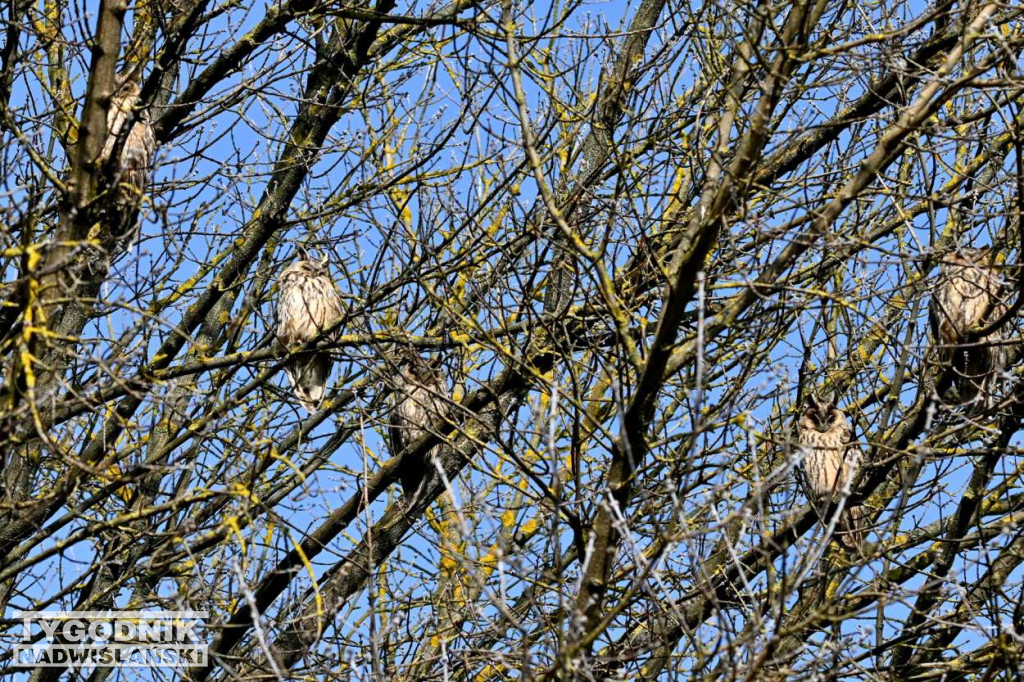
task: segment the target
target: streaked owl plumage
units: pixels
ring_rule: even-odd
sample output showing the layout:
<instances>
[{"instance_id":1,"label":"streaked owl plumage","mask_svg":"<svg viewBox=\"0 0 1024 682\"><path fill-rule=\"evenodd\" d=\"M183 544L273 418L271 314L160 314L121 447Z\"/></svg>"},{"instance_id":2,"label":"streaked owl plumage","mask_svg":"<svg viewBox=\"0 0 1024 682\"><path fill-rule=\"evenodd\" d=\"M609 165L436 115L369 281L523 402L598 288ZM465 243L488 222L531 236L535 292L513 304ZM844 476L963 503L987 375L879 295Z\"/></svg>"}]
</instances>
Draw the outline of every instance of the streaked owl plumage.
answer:
<instances>
[{"instance_id":1,"label":"streaked owl plumage","mask_svg":"<svg viewBox=\"0 0 1024 682\"><path fill-rule=\"evenodd\" d=\"M394 383L390 421L390 444L393 457L401 454L407 446L427 434L431 425L448 412L447 394L441 373L429 365L427 361L415 353L409 352L399 366L399 371ZM436 445L420 460L405 463L399 472L405 498L409 503L413 500L424 479L435 470L431 459L440 453L441 445Z\"/></svg>"},{"instance_id":2,"label":"streaked owl plumage","mask_svg":"<svg viewBox=\"0 0 1024 682\"><path fill-rule=\"evenodd\" d=\"M862 452L853 440L853 429L844 412L831 403L822 405L810 396L798 422L798 442L803 454L803 466L810 492L819 502L827 504L848 493L862 461ZM836 537L840 542L850 547L856 547L863 542L860 511L847 505L840 520L839 526L844 532Z\"/></svg>"},{"instance_id":3,"label":"streaked owl plumage","mask_svg":"<svg viewBox=\"0 0 1024 682\"><path fill-rule=\"evenodd\" d=\"M146 192L156 150L156 140L148 111L142 110L137 112L134 123L126 138L120 153L120 160L117 168L116 189L116 201L119 207L138 205L142 195ZM107 113L107 137L100 158L101 165L106 163L112 154L117 138L133 108L138 104L140 89L134 81L128 80L120 85L112 97L110 107Z\"/></svg>"},{"instance_id":4,"label":"streaked owl plumage","mask_svg":"<svg viewBox=\"0 0 1024 682\"><path fill-rule=\"evenodd\" d=\"M331 278L325 257L322 261L311 261L304 255L283 270L278 280L279 294L276 335L284 345L291 347L311 341L338 321L343 313L343 302L339 291ZM311 413L317 410L323 397L332 366L331 355L325 351L312 351L296 354L285 368L301 406Z\"/></svg>"},{"instance_id":5,"label":"streaked owl plumage","mask_svg":"<svg viewBox=\"0 0 1024 682\"><path fill-rule=\"evenodd\" d=\"M941 362L953 366L956 385L962 401L971 399L990 382L991 378L1005 366L1005 351L998 343L1002 338L1001 330L996 330L966 346L958 348L971 329L993 322L1006 312L1007 305L1003 297L1006 286L989 263L989 248L963 248L949 257L940 267L939 278L932 297L929 313L933 341L939 345Z\"/></svg>"}]
</instances>

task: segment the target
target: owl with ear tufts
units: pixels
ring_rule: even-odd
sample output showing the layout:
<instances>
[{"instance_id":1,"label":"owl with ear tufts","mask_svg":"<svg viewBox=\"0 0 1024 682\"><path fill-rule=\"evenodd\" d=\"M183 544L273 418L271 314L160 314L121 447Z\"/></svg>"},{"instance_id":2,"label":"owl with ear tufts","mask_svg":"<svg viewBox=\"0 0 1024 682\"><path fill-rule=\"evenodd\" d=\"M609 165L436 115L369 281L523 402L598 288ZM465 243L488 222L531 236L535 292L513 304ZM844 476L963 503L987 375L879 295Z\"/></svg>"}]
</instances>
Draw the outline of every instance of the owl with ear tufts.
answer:
<instances>
[{"instance_id":1,"label":"owl with ear tufts","mask_svg":"<svg viewBox=\"0 0 1024 682\"><path fill-rule=\"evenodd\" d=\"M393 404L390 416L390 443L392 456L398 456L411 444L426 435L437 421L449 413L448 393L445 389L442 374L417 353L409 349L398 364L399 371L394 380L392 398ZM422 457L402 464L399 474L406 502L411 505L435 469L433 459L440 453L441 445L435 445Z\"/></svg>"},{"instance_id":2,"label":"owl with ear tufts","mask_svg":"<svg viewBox=\"0 0 1024 682\"><path fill-rule=\"evenodd\" d=\"M319 261L312 260L304 251L300 251L300 257L282 272L278 281L279 294L276 333L281 342L288 347L304 344L320 336L340 319L343 313L343 302L339 291L331 278L326 257ZM329 351L312 350L298 353L290 359L286 371L299 403L310 413L315 412L321 403L333 363Z\"/></svg>"},{"instance_id":3,"label":"owl with ear tufts","mask_svg":"<svg viewBox=\"0 0 1024 682\"><path fill-rule=\"evenodd\" d=\"M124 142L115 171L115 201L119 208L139 205L142 195L146 193L157 145L148 110L137 110L134 122ZM107 114L107 136L99 160L101 166L108 162L113 152L117 139L132 111L138 106L140 91L138 84L129 76L118 76Z\"/></svg>"},{"instance_id":4,"label":"owl with ear tufts","mask_svg":"<svg viewBox=\"0 0 1024 682\"><path fill-rule=\"evenodd\" d=\"M845 414L832 403L821 404L814 396L809 396L798 421L798 442L803 455L803 466L809 490L817 503L827 505L848 493L862 461L862 452L853 440L853 429ZM847 504L839 520L836 540L849 549L856 549L863 545L862 511Z\"/></svg>"},{"instance_id":5,"label":"owl with ear tufts","mask_svg":"<svg viewBox=\"0 0 1024 682\"><path fill-rule=\"evenodd\" d=\"M1009 309L1004 297L1007 287L992 265L992 256L989 247L960 249L945 259L940 268L939 275L930 304L929 317L933 342L939 348L940 362L945 366L952 366L954 380L960 400L966 402L983 393L988 400L993 380L1006 364L1004 347L998 344L1002 339L1001 331L996 329L977 339L968 340L970 331L997 321Z\"/></svg>"}]
</instances>

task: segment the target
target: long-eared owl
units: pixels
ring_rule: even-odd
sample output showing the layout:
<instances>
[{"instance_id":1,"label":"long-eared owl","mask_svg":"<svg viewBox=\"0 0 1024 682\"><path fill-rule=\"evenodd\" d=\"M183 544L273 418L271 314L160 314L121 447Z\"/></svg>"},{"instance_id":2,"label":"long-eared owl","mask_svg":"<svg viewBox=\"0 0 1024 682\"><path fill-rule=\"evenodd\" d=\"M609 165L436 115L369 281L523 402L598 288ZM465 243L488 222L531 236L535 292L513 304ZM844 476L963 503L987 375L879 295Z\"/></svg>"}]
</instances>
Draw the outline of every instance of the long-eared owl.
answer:
<instances>
[{"instance_id":1,"label":"long-eared owl","mask_svg":"<svg viewBox=\"0 0 1024 682\"><path fill-rule=\"evenodd\" d=\"M116 169L115 201L120 208L133 205L137 206L147 190L156 150L156 140L148 111L144 109L138 111L122 147ZM101 165L105 164L112 154L116 141L132 110L137 107L140 93L139 85L130 78L119 78L107 114L107 135L99 160Z\"/></svg>"},{"instance_id":2,"label":"long-eared owl","mask_svg":"<svg viewBox=\"0 0 1024 682\"><path fill-rule=\"evenodd\" d=\"M390 443L393 456L397 456L410 444L423 437L437 420L448 413L449 405L442 375L417 353L408 351L399 364L399 371L394 380L393 405L390 417ZM435 445L420 459L404 463L400 471L400 478L406 500L411 504L419 490L434 470L433 458L440 452L441 446Z\"/></svg>"},{"instance_id":3,"label":"long-eared owl","mask_svg":"<svg viewBox=\"0 0 1024 682\"><path fill-rule=\"evenodd\" d=\"M941 363L952 366L960 401L970 400L983 391L987 394L996 375L1006 364L1004 348L999 343L1003 338L1000 330L994 330L980 338L965 343L971 329L991 324L1003 315L1008 307L1003 297L1007 287L991 264L991 253L988 247L976 248L963 248L947 257L942 264L931 301L929 315L933 342L938 346Z\"/></svg>"},{"instance_id":4,"label":"long-eared owl","mask_svg":"<svg viewBox=\"0 0 1024 682\"><path fill-rule=\"evenodd\" d=\"M283 344L290 347L309 342L336 323L343 314L343 300L329 273L327 258L317 261L311 260L305 252L300 252L300 258L283 270L278 280L279 294L276 334ZM286 370L299 403L311 414L318 409L323 397L332 366L330 352L317 350L299 353L289 361Z\"/></svg>"},{"instance_id":5,"label":"long-eared owl","mask_svg":"<svg viewBox=\"0 0 1024 682\"><path fill-rule=\"evenodd\" d=\"M853 429L844 412L831 403L823 404L810 395L798 421L798 442L803 454L803 466L810 493L818 503L827 504L849 494L851 486L862 461L862 452L853 439ZM863 532L859 510L847 505L839 521L840 532L836 536L840 542L850 548L855 548L863 543Z\"/></svg>"}]
</instances>

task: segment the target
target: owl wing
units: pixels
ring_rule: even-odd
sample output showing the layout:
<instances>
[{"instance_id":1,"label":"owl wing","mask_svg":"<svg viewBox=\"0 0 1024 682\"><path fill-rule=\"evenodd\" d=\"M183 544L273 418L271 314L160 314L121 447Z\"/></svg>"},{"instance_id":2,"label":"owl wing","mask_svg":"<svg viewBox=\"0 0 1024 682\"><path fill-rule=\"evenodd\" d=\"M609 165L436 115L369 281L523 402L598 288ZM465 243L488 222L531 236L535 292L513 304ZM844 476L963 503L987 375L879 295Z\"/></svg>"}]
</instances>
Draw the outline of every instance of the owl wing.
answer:
<instances>
[{"instance_id":1,"label":"owl wing","mask_svg":"<svg viewBox=\"0 0 1024 682\"><path fill-rule=\"evenodd\" d=\"M101 163L105 163L109 159L118 135L127 117L130 104L127 104L124 97L116 96L111 99L110 107L107 112L107 133L100 159Z\"/></svg>"},{"instance_id":2,"label":"owl wing","mask_svg":"<svg viewBox=\"0 0 1024 682\"><path fill-rule=\"evenodd\" d=\"M929 321L934 342L943 346L952 346L963 333L962 320L965 314L963 296L957 285L965 280L959 269L942 271L937 285L932 295L929 307ZM943 348L941 352L948 353L952 352L952 348Z\"/></svg>"},{"instance_id":3,"label":"owl wing","mask_svg":"<svg viewBox=\"0 0 1024 682\"><path fill-rule=\"evenodd\" d=\"M851 488L863 461L863 452L857 444L849 441L844 454L844 462L845 478Z\"/></svg>"},{"instance_id":4,"label":"owl wing","mask_svg":"<svg viewBox=\"0 0 1024 682\"><path fill-rule=\"evenodd\" d=\"M1010 310L1013 303L1014 293L1014 287L1003 279L993 274L989 276L987 282L988 286L986 290L986 305L987 311L983 319L985 325L991 324L997 321ZM1003 340L1003 330L1010 320L988 334L984 339L991 342ZM990 347L994 355L998 355L1006 350L1003 346L996 345Z\"/></svg>"},{"instance_id":5,"label":"owl wing","mask_svg":"<svg viewBox=\"0 0 1024 682\"><path fill-rule=\"evenodd\" d=\"M993 371L1002 372L1009 366L1012 356L1010 347L1001 342L1012 336L1012 332L1004 334L1004 329L1012 329L1013 316L1005 324L988 335L987 339L994 344L989 349ZM989 318L989 322L994 322L1006 314L1012 304L1008 304L1005 298L1000 298Z\"/></svg>"},{"instance_id":6,"label":"owl wing","mask_svg":"<svg viewBox=\"0 0 1024 682\"><path fill-rule=\"evenodd\" d=\"M144 115L133 126L123 148L120 161L121 170L125 180L134 187L136 192L140 194L144 192L152 165L156 146L155 136L151 125L148 120L148 116Z\"/></svg>"},{"instance_id":7,"label":"owl wing","mask_svg":"<svg viewBox=\"0 0 1024 682\"><path fill-rule=\"evenodd\" d=\"M852 480L859 469L864 454L854 436L855 428L851 418L847 418L846 426L841 435L841 443L846 447L843 451L843 460L844 468L847 472L847 476Z\"/></svg>"},{"instance_id":8,"label":"owl wing","mask_svg":"<svg viewBox=\"0 0 1024 682\"><path fill-rule=\"evenodd\" d=\"M439 375L435 378L435 382L430 391L430 403L428 407L429 412L427 416L429 423L433 425L442 437L447 435L450 420L449 419L452 413L452 406L447 394L444 390L444 386Z\"/></svg>"},{"instance_id":9,"label":"owl wing","mask_svg":"<svg viewBox=\"0 0 1024 682\"><path fill-rule=\"evenodd\" d=\"M287 299L288 291L283 288L279 293L277 305L275 306L274 315L275 320L274 325L275 336L282 345L288 345L288 341L285 337L290 320L290 313L287 303Z\"/></svg>"},{"instance_id":10,"label":"owl wing","mask_svg":"<svg viewBox=\"0 0 1024 682\"><path fill-rule=\"evenodd\" d=\"M941 343L940 328L940 310L939 293L937 289L933 294L929 303L928 316L930 330L932 339L937 343Z\"/></svg>"},{"instance_id":11,"label":"owl wing","mask_svg":"<svg viewBox=\"0 0 1024 682\"><path fill-rule=\"evenodd\" d=\"M394 403L390 412L389 419L389 444L392 456L398 456L405 448L409 441L406 435L407 425L402 413L402 403L405 399L404 395L408 389L404 384L395 386L393 394Z\"/></svg>"},{"instance_id":12,"label":"owl wing","mask_svg":"<svg viewBox=\"0 0 1024 682\"><path fill-rule=\"evenodd\" d=\"M344 311L344 303L339 289L332 281L328 297L326 304L328 308L328 326L333 326L337 321L343 317ZM336 340L341 334L340 327L334 334Z\"/></svg>"},{"instance_id":13,"label":"owl wing","mask_svg":"<svg viewBox=\"0 0 1024 682\"><path fill-rule=\"evenodd\" d=\"M841 531L837 536L838 541L848 549L856 551L863 546L870 517L870 510L861 504L851 505L848 500L840 520L840 527ZM864 458L863 450L856 443L851 443L847 448L845 453L844 462L849 489L853 493L853 485Z\"/></svg>"}]
</instances>

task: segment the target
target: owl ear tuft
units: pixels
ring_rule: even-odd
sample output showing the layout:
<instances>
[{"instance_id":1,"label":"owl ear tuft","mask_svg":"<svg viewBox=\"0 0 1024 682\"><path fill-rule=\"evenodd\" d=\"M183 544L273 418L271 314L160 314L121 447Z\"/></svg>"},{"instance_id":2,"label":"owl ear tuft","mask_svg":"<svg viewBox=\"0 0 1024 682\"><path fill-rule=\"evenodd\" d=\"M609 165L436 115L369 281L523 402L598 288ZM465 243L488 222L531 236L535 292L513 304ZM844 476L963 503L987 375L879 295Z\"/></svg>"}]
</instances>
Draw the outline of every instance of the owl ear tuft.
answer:
<instances>
[{"instance_id":1,"label":"owl ear tuft","mask_svg":"<svg viewBox=\"0 0 1024 682\"><path fill-rule=\"evenodd\" d=\"M813 392L807 395L806 404L808 409L816 410L820 409L820 405L816 396Z\"/></svg>"}]
</instances>

